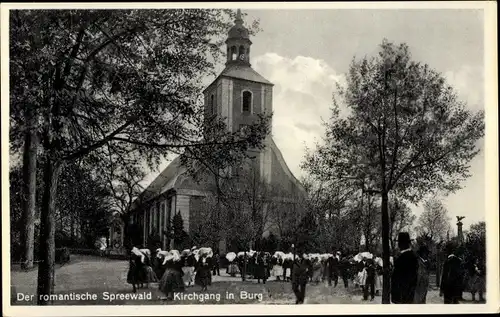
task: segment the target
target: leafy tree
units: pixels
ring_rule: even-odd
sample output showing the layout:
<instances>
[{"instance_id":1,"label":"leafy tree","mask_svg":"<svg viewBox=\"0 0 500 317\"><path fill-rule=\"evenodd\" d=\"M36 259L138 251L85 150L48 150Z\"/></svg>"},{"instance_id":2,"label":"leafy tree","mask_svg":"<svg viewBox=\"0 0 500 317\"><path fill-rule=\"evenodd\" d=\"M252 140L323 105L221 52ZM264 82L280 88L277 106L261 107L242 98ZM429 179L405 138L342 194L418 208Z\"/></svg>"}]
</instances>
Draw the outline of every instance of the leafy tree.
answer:
<instances>
[{"instance_id":1,"label":"leafy tree","mask_svg":"<svg viewBox=\"0 0 500 317\"><path fill-rule=\"evenodd\" d=\"M86 168L84 164L75 162L64 166L61 172L59 188L55 200L55 231L57 247L81 247L93 248L95 240L99 235L107 235L110 211L108 202L111 196L102 180L93 176L92 171ZM21 235L25 227L21 221L22 209L22 202L26 194L26 188L22 186L22 166L17 166L10 171L10 179L11 217L12 221L11 230L11 251L15 261L21 260L23 251ZM37 175L37 187L44 188L43 172L39 169ZM37 198L38 207L43 197L39 191ZM36 209L35 218L39 218L40 212ZM35 247L39 245L36 239ZM38 239L38 233L34 236ZM36 253L34 258L38 260ZM39 246L34 249L39 250Z\"/></svg>"},{"instance_id":2,"label":"leafy tree","mask_svg":"<svg viewBox=\"0 0 500 317\"><path fill-rule=\"evenodd\" d=\"M480 264L486 265L486 225L484 221L482 221L471 225L469 231L466 236L465 246L466 252L466 256L470 258L476 259Z\"/></svg>"},{"instance_id":3,"label":"leafy tree","mask_svg":"<svg viewBox=\"0 0 500 317\"><path fill-rule=\"evenodd\" d=\"M213 194L198 200L199 204L190 213L190 233L194 245L200 246L204 245L217 246L220 241L225 238L226 227L227 223L227 211L222 204L217 201L217 196Z\"/></svg>"},{"instance_id":4,"label":"leafy tree","mask_svg":"<svg viewBox=\"0 0 500 317\"><path fill-rule=\"evenodd\" d=\"M409 232L409 228L411 228L416 218L411 209L403 200L399 199L393 195L389 202L389 210L390 212L389 217L390 225L391 249L394 250L394 242L397 238L399 232L405 231Z\"/></svg>"},{"instance_id":5,"label":"leafy tree","mask_svg":"<svg viewBox=\"0 0 500 317\"><path fill-rule=\"evenodd\" d=\"M294 241L295 249L299 252L306 252L304 253L314 252L319 249L319 245L317 242L317 219L313 211L308 211L305 215L301 220L298 227L295 230Z\"/></svg>"},{"instance_id":6,"label":"leafy tree","mask_svg":"<svg viewBox=\"0 0 500 317\"><path fill-rule=\"evenodd\" d=\"M384 39L377 57L354 59L347 74L347 87L338 87L330 120L326 124L326 133L323 144L317 146L315 151L307 153L303 166L312 174L326 180L340 179L357 184L360 188L381 195L381 207L383 260L388 264L390 255L390 229L388 206L390 192L397 191L399 196L413 202L418 202L428 193L436 190L455 191L460 188L461 182L469 176L469 163L478 152L477 141L484 136L484 111L473 113L458 98L452 87L448 86L442 75L427 65L412 60L407 44L396 45ZM388 266L384 266L384 275L382 303L390 303L389 280L390 274ZM340 112L341 106L348 111Z\"/></svg>"},{"instance_id":7,"label":"leafy tree","mask_svg":"<svg viewBox=\"0 0 500 317\"><path fill-rule=\"evenodd\" d=\"M17 144L28 118L26 107L30 108L37 124L29 125L30 133L38 134L43 160L44 187L41 208L41 262L38 272L38 295L53 294L54 267L55 199L61 168L70 161L85 157L92 164L97 164L107 157L143 160L152 167L162 158L173 152L185 154L186 159L223 164L225 160L235 162L250 147L258 147L268 130L266 117L249 129L248 134L228 133L220 119L210 126L208 133L204 130L203 108L199 96L201 89L201 78L211 73L221 54L222 34L228 29L233 13L228 10L179 10L26 10L10 11L10 45L11 97L10 107L12 144ZM41 296L37 296L39 305L48 304Z\"/></svg>"},{"instance_id":8,"label":"leafy tree","mask_svg":"<svg viewBox=\"0 0 500 317\"><path fill-rule=\"evenodd\" d=\"M418 235L426 237L435 242L438 243L446 240L447 234L451 229L450 223L451 219L448 215L448 211L440 201L434 198L425 202L424 206L424 210L418 219L418 223L416 228Z\"/></svg>"}]
</instances>

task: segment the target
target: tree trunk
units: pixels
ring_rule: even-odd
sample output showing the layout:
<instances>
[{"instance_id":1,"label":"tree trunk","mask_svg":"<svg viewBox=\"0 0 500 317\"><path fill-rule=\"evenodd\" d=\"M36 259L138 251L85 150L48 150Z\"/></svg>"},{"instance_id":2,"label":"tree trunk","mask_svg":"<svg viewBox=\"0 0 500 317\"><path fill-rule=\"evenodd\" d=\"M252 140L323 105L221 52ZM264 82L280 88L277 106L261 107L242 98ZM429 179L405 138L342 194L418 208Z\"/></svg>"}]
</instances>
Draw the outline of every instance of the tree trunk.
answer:
<instances>
[{"instance_id":1,"label":"tree trunk","mask_svg":"<svg viewBox=\"0 0 500 317\"><path fill-rule=\"evenodd\" d=\"M23 158L23 181L25 198L23 201L23 226L24 230L21 234L22 266L25 269L29 269L33 268L34 258L34 246L35 224L36 196L37 164L38 136L33 128L33 118L29 124L27 133L26 131Z\"/></svg>"},{"instance_id":2,"label":"tree trunk","mask_svg":"<svg viewBox=\"0 0 500 317\"><path fill-rule=\"evenodd\" d=\"M71 233L71 246L74 247L75 245L75 234L74 236L75 226L74 215L72 214L70 215L71 219L71 229L70 227Z\"/></svg>"},{"instance_id":3,"label":"tree trunk","mask_svg":"<svg viewBox=\"0 0 500 317\"><path fill-rule=\"evenodd\" d=\"M54 292L55 269L54 271L55 258L55 202L58 180L61 167L59 162L55 162L48 157L44 167L44 189L41 210L40 251L40 262L38 270L37 304L46 306L49 302L48 297Z\"/></svg>"},{"instance_id":4,"label":"tree trunk","mask_svg":"<svg viewBox=\"0 0 500 317\"><path fill-rule=\"evenodd\" d=\"M384 304L390 304L390 269L388 264L390 263L389 232L389 225L388 202L388 194L386 190L382 190L382 201L381 205L382 221L382 237L383 259L383 279L382 302Z\"/></svg>"}]
</instances>

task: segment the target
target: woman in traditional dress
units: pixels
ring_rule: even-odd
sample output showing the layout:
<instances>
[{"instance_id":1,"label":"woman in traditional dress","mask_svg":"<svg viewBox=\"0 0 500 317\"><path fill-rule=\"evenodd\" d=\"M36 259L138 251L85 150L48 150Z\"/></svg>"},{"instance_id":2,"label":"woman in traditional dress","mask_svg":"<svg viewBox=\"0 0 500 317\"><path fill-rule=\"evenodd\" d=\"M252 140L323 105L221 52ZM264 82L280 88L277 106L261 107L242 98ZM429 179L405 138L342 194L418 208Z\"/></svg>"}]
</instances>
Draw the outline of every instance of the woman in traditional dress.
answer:
<instances>
[{"instance_id":1,"label":"woman in traditional dress","mask_svg":"<svg viewBox=\"0 0 500 317\"><path fill-rule=\"evenodd\" d=\"M264 252L260 252L256 257L256 263L254 267L254 279L255 277L260 285L260 280L262 280L264 285L266 283L267 277L267 265Z\"/></svg>"},{"instance_id":2,"label":"woman in traditional dress","mask_svg":"<svg viewBox=\"0 0 500 317\"><path fill-rule=\"evenodd\" d=\"M237 258L236 254L232 252L231 252L226 255L226 258L229 262L227 270L227 274L231 276L231 277L235 277L238 272L239 272L238 265L236 264Z\"/></svg>"},{"instance_id":3,"label":"woman in traditional dress","mask_svg":"<svg viewBox=\"0 0 500 317\"><path fill-rule=\"evenodd\" d=\"M139 251L143 253L145 256L144 265L145 263L144 269L146 270L147 284L151 283L158 282L159 278L158 277L155 273L153 269L153 263L151 255L151 251L148 249L140 249Z\"/></svg>"},{"instance_id":4,"label":"woman in traditional dress","mask_svg":"<svg viewBox=\"0 0 500 317\"><path fill-rule=\"evenodd\" d=\"M479 295L479 301L484 301L485 283L485 278L484 269L479 263L476 258L469 270L468 275L469 275L468 282L468 288L471 293L472 297L472 301L476 301L476 293L480 294Z\"/></svg>"},{"instance_id":5,"label":"woman in traditional dress","mask_svg":"<svg viewBox=\"0 0 500 317\"><path fill-rule=\"evenodd\" d=\"M429 252L428 248L423 244L419 249L417 253L418 257L418 261L417 280L415 291L415 297L414 304L425 304L429 285L429 269L428 256Z\"/></svg>"},{"instance_id":6,"label":"woman in traditional dress","mask_svg":"<svg viewBox=\"0 0 500 317\"><path fill-rule=\"evenodd\" d=\"M280 279L283 275L283 259L281 255L277 254L274 254L271 259L272 271L271 275L275 277L276 281L280 281Z\"/></svg>"},{"instance_id":7,"label":"woman in traditional dress","mask_svg":"<svg viewBox=\"0 0 500 317\"><path fill-rule=\"evenodd\" d=\"M318 257L314 257L312 260L312 282L316 284L317 285L321 282L322 278L322 272L323 274L322 268L322 264L320 260L319 255Z\"/></svg>"},{"instance_id":8,"label":"woman in traditional dress","mask_svg":"<svg viewBox=\"0 0 500 317\"><path fill-rule=\"evenodd\" d=\"M156 255L152 260L152 267L156 277L162 277L165 270L165 268L163 264L164 260L168 253L168 251L164 251L160 249L156 249Z\"/></svg>"},{"instance_id":9,"label":"woman in traditional dress","mask_svg":"<svg viewBox=\"0 0 500 317\"><path fill-rule=\"evenodd\" d=\"M138 287L143 287L143 284L148 284L152 282L156 282L157 278L152 269L148 264L147 256L143 253L137 248L133 247L131 251L129 262L129 270L127 274L127 283L132 284L133 288L133 292L135 293Z\"/></svg>"},{"instance_id":10,"label":"woman in traditional dress","mask_svg":"<svg viewBox=\"0 0 500 317\"><path fill-rule=\"evenodd\" d=\"M252 279L256 278L257 262L257 253L251 253L249 259L247 266L248 273Z\"/></svg>"},{"instance_id":11,"label":"woman in traditional dress","mask_svg":"<svg viewBox=\"0 0 500 317\"><path fill-rule=\"evenodd\" d=\"M327 279L328 274L328 270L327 261L329 257L329 254L322 254L320 257L320 262L322 266L322 281L326 281Z\"/></svg>"},{"instance_id":12,"label":"woman in traditional dress","mask_svg":"<svg viewBox=\"0 0 500 317\"><path fill-rule=\"evenodd\" d=\"M211 272L209 260L207 256L208 254L207 255L206 253L201 255L198 261L198 263L196 271L195 282L196 284L201 286L201 291L206 291L207 287L210 283L211 276Z\"/></svg>"},{"instance_id":13,"label":"woman in traditional dress","mask_svg":"<svg viewBox=\"0 0 500 317\"><path fill-rule=\"evenodd\" d=\"M185 286L189 287L190 286L194 283L194 276L196 261L195 256L192 251L193 250L184 250L183 252L184 254L182 258L182 270L184 274L183 279Z\"/></svg>"},{"instance_id":14,"label":"woman in traditional dress","mask_svg":"<svg viewBox=\"0 0 500 317\"><path fill-rule=\"evenodd\" d=\"M245 252L240 252L239 254L238 252L237 263L242 280L243 281L245 281L247 273L247 266L248 258Z\"/></svg>"},{"instance_id":15,"label":"woman in traditional dress","mask_svg":"<svg viewBox=\"0 0 500 317\"><path fill-rule=\"evenodd\" d=\"M287 254L283 261L283 280L285 281L289 281L291 278L291 272L293 264L293 255L291 254Z\"/></svg>"},{"instance_id":16,"label":"woman in traditional dress","mask_svg":"<svg viewBox=\"0 0 500 317\"><path fill-rule=\"evenodd\" d=\"M381 258L377 258L376 261L376 266L375 289L375 293L378 297L381 294L383 286L383 267L380 263Z\"/></svg>"},{"instance_id":17,"label":"woman in traditional dress","mask_svg":"<svg viewBox=\"0 0 500 317\"><path fill-rule=\"evenodd\" d=\"M365 268L366 264L366 259L362 259L357 265L358 270L356 284L357 282L357 285L363 289L365 289L364 288L366 281L366 273L367 273Z\"/></svg>"},{"instance_id":18,"label":"woman in traditional dress","mask_svg":"<svg viewBox=\"0 0 500 317\"><path fill-rule=\"evenodd\" d=\"M185 288L182 276L182 262L179 254L176 250L172 250L170 253L164 260L165 271L160 281L159 286L160 291L166 295L169 300L173 299L174 293L177 292L184 292Z\"/></svg>"}]
</instances>

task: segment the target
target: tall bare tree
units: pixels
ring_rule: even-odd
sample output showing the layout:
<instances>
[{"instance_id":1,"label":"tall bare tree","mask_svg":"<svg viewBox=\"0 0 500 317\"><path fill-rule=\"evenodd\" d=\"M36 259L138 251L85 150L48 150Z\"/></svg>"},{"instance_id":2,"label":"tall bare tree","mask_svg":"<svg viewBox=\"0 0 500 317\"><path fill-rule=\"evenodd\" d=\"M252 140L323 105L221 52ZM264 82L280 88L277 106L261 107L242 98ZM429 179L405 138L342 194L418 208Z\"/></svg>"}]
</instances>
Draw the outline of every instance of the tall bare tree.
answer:
<instances>
[{"instance_id":1,"label":"tall bare tree","mask_svg":"<svg viewBox=\"0 0 500 317\"><path fill-rule=\"evenodd\" d=\"M428 238L436 243L442 242L446 240L447 235L451 229L451 217L449 217L448 212L443 203L435 198L427 200L424 204L424 209L423 213L419 216L417 225L416 229L419 236L429 237Z\"/></svg>"}]
</instances>

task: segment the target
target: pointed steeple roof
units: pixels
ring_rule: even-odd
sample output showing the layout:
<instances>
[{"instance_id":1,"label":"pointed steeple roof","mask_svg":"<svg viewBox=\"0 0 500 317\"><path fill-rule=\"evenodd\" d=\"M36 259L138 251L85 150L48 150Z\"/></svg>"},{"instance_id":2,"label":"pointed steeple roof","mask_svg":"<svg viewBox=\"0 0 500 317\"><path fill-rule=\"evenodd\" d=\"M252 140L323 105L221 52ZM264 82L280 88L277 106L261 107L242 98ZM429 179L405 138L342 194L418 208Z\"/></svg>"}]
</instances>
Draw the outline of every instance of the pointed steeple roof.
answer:
<instances>
[{"instance_id":1,"label":"pointed steeple roof","mask_svg":"<svg viewBox=\"0 0 500 317\"><path fill-rule=\"evenodd\" d=\"M233 39L244 39L249 40L249 32L247 28L243 25L243 20L241 15L241 11L239 8L237 11L236 17L234 21L235 25L229 30L228 35L228 40Z\"/></svg>"}]
</instances>

